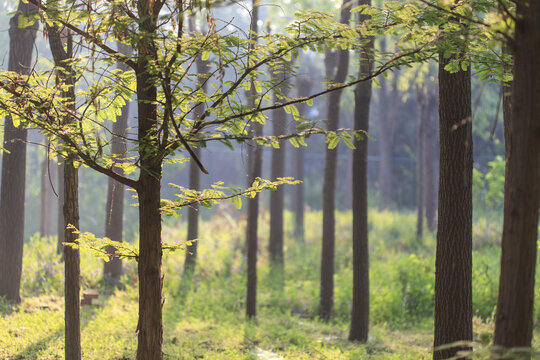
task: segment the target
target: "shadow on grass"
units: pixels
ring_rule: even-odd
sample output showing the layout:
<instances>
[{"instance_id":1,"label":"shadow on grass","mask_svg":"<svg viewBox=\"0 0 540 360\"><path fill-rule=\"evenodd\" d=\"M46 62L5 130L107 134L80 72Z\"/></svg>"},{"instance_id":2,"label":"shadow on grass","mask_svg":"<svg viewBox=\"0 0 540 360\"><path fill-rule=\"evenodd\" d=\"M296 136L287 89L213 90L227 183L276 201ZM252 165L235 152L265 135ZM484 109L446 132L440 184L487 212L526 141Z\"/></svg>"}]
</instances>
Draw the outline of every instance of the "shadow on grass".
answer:
<instances>
[{"instance_id":1,"label":"shadow on grass","mask_svg":"<svg viewBox=\"0 0 540 360\"><path fill-rule=\"evenodd\" d=\"M49 343L53 341L59 337L63 335L64 331L62 326L53 332L39 340L26 346L24 350L23 350L14 356L13 360L23 360L38 359L37 353L47 348Z\"/></svg>"}]
</instances>

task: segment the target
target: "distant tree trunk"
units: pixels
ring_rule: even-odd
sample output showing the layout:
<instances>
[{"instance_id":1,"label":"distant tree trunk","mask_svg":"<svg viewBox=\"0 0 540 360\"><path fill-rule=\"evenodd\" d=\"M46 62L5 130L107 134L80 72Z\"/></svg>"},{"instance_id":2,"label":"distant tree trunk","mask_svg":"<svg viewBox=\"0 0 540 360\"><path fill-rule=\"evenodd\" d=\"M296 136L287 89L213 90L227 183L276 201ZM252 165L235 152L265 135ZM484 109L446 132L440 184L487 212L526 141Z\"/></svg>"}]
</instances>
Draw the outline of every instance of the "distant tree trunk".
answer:
<instances>
[{"instance_id":1,"label":"distant tree trunk","mask_svg":"<svg viewBox=\"0 0 540 360\"><path fill-rule=\"evenodd\" d=\"M368 150L367 137L362 140L355 140L355 148L352 154L353 158L352 165L353 169L352 174L353 234L352 238L353 254L353 292L351 322L349 336L349 340L365 343L368 339L369 323L369 260L368 237L368 224L367 159ZM369 114L372 90L372 82L369 80L358 84L355 90L355 111L354 130L369 131ZM361 58L358 78L367 77L372 73L372 50L374 46L374 37L368 37L368 42L360 53ZM359 12L358 23L362 23L369 17ZM358 5L371 5L371 0L359 0Z\"/></svg>"},{"instance_id":2,"label":"distant tree trunk","mask_svg":"<svg viewBox=\"0 0 540 360\"><path fill-rule=\"evenodd\" d=\"M321 319L328 321L332 315L334 282L333 280L334 274L335 232L335 190L337 159L337 147L333 149L326 149L323 186L323 220L322 243L321 266L320 299L318 313ZM341 89L330 93L328 98L327 119L327 130L334 131L338 128L339 120ZM341 83L345 81L348 72L349 54L347 50L340 49L337 53L337 64L336 73L333 79L334 82ZM348 24L350 19L350 1L344 0L342 5L340 22L344 24Z\"/></svg>"},{"instance_id":3,"label":"distant tree trunk","mask_svg":"<svg viewBox=\"0 0 540 360\"><path fill-rule=\"evenodd\" d=\"M64 214L63 210L64 204L64 167L65 169L64 159L58 158L61 163L57 166L57 177L58 181L57 185L58 203L57 226L57 253L62 255L62 262L64 259L64 248L63 241L64 243L65 225Z\"/></svg>"},{"instance_id":4,"label":"distant tree trunk","mask_svg":"<svg viewBox=\"0 0 540 360\"><path fill-rule=\"evenodd\" d=\"M438 175L437 168L438 136L437 126L438 118L438 99L437 88L435 86L427 88L426 96L427 116L424 131L424 138L423 145L425 166L424 167L424 193L423 198L425 205L425 215L428 229L433 232L436 228L437 206L437 185Z\"/></svg>"},{"instance_id":5,"label":"distant tree trunk","mask_svg":"<svg viewBox=\"0 0 540 360\"><path fill-rule=\"evenodd\" d=\"M79 250L66 245L64 248L65 270L65 360L81 360L80 330L80 263ZM68 61L73 57L71 32L67 31L61 34L60 28L56 26L52 27L47 26L47 33L51 50L56 67L60 68L58 75L62 82L68 86L63 95L69 103L70 110L75 111L75 76ZM73 229L68 229L68 224L79 230L78 185L78 168L72 163L77 160L76 154L68 154L64 164L64 203L63 207L64 221L64 243L75 243L78 236ZM67 116L61 121L65 124L69 124L72 120Z\"/></svg>"},{"instance_id":6,"label":"distant tree trunk","mask_svg":"<svg viewBox=\"0 0 540 360\"><path fill-rule=\"evenodd\" d=\"M278 272L275 276L282 276L279 272L283 270L283 262L284 258L283 247L283 218L284 196L284 187L279 187L270 193L270 225L269 248L270 261ZM271 180L284 176L285 170L286 143L284 141L279 148L272 148ZM285 134L286 128L287 115L284 109L275 109L273 112L272 124L273 122L273 135L277 136ZM280 81L286 81L287 67L283 63L283 67L276 71L275 76ZM277 90L286 96L288 95L288 88L285 86L279 86ZM279 102L281 100L274 94L274 103Z\"/></svg>"},{"instance_id":7,"label":"distant tree trunk","mask_svg":"<svg viewBox=\"0 0 540 360\"><path fill-rule=\"evenodd\" d=\"M246 240L247 250L247 283L246 306L246 316L253 319L256 316L257 302L257 261L258 243L257 232L258 228L259 196L256 196L247 200ZM253 141L248 144L248 188L252 184L254 180L262 175L262 148ZM250 25L252 41L257 41L259 10L259 0L252 0L252 6L251 23ZM261 136L263 132L262 124L258 123L251 123L251 134L254 136ZM251 89L248 95L248 99L250 106L254 106L255 97L257 96L255 88L252 79Z\"/></svg>"},{"instance_id":8,"label":"distant tree trunk","mask_svg":"<svg viewBox=\"0 0 540 360\"><path fill-rule=\"evenodd\" d=\"M424 182L425 166L424 166L426 158L424 148L425 144L424 143L425 138L424 134L428 115L426 89L425 90L426 84L418 87L416 91L419 113L418 121L417 142L416 160L417 166L416 170L417 184L416 188L417 202L417 214L416 235L418 240L422 241L423 231L424 207Z\"/></svg>"},{"instance_id":9,"label":"distant tree trunk","mask_svg":"<svg viewBox=\"0 0 540 360\"><path fill-rule=\"evenodd\" d=\"M457 351L469 348L465 346L457 346L442 350L436 350L440 346L460 341L472 341L472 168L473 160L472 156L471 91L470 67L452 74L443 69L450 61L441 54L439 58L439 91L440 147L439 203L437 237L435 289L435 314L434 359L447 359L455 355Z\"/></svg>"},{"instance_id":10,"label":"distant tree trunk","mask_svg":"<svg viewBox=\"0 0 540 360\"><path fill-rule=\"evenodd\" d=\"M108 182L105 227L105 236L114 241L122 242L123 238L124 193L124 185L109 177ZM124 138L127 127L129 115L129 102L122 107L120 116L118 116L113 126L113 134L111 142L111 154L117 161L121 161L127 151L127 145ZM104 263L104 274L111 279L113 283L117 283L122 273L122 261L117 257L111 256L109 261ZM128 54L132 51L130 46L118 42L118 51L124 54ZM123 71L128 71L127 64L119 63L117 67ZM115 253L115 248L108 248L109 253ZM118 173L123 174L122 168L117 168Z\"/></svg>"},{"instance_id":11,"label":"distant tree trunk","mask_svg":"<svg viewBox=\"0 0 540 360\"><path fill-rule=\"evenodd\" d=\"M508 156L506 164L501 266L495 328L494 344L507 348L523 347L530 348L533 330L534 291L540 196L540 99L540 26L540 2L531 0L517 1L514 49L514 75L512 89L512 104L507 142Z\"/></svg>"},{"instance_id":12,"label":"distant tree trunk","mask_svg":"<svg viewBox=\"0 0 540 360\"><path fill-rule=\"evenodd\" d=\"M20 285L22 270L24 231L26 148L27 130L15 127L10 116L5 118L3 148L10 152L3 155L0 195L0 296L4 296L8 301L20 302ZM25 28L19 28L19 16L31 14L36 12L36 6L26 2L20 1L15 15L11 18L9 31L10 41L8 70L24 75L29 74L31 66L34 43L38 26L37 22Z\"/></svg>"},{"instance_id":13,"label":"distant tree trunk","mask_svg":"<svg viewBox=\"0 0 540 360\"><path fill-rule=\"evenodd\" d=\"M55 182L56 174L53 170L55 170L55 164L49 157L49 143L48 139L44 139L45 151L45 158L41 164L41 194L40 229L40 237L46 237L54 235L53 224L54 220L52 208L53 200L53 194L52 187Z\"/></svg>"},{"instance_id":14,"label":"distant tree trunk","mask_svg":"<svg viewBox=\"0 0 540 360\"><path fill-rule=\"evenodd\" d=\"M188 221L187 240L195 240L198 238L199 208L198 204L194 204L188 208ZM191 274L195 268L197 256L198 242L195 241L187 247L184 265L184 274ZM193 190L200 190L200 174L201 170L195 161L190 161L189 178L189 187ZM197 57L196 61L197 71L198 74L208 74L208 62L201 59L201 57ZM194 109L194 114L195 118L200 118L204 112L202 105ZM206 91L207 87L203 77L199 77L198 81L203 90ZM191 30L195 31L195 20L192 15L189 19ZM201 151L200 147L192 149L197 157L201 160Z\"/></svg>"},{"instance_id":15,"label":"distant tree trunk","mask_svg":"<svg viewBox=\"0 0 540 360\"><path fill-rule=\"evenodd\" d=\"M305 233L304 228L305 216L304 212L305 208L304 187L304 154L305 151L303 146L300 146L292 150L294 174L295 179L303 182L293 186L291 199L292 203L292 208L295 215L295 219L294 234L296 239L303 243L305 242ZM297 96L307 96L310 92L313 84L312 81L305 76L301 76L297 78ZM297 104L300 115L305 117L308 108L306 103Z\"/></svg>"},{"instance_id":16,"label":"distant tree trunk","mask_svg":"<svg viewBox=\"0 0 540 360\"><path fill-rule=\"evenodd\" d=\"M379 127L379 136L378 140L380 153L379 172L379 180L380 202L379 207L381 210L390 208L392 204L392 163L395 116L398 104L398 98L397 81L399 74L397 71L392 74L392 83L389 87L387 79L381 76L380 81L381 86L380 90L379 105L380 110ZM384 37L381 40L381 51L386 53L386 41Z\"/></svg>"}]
</instances>

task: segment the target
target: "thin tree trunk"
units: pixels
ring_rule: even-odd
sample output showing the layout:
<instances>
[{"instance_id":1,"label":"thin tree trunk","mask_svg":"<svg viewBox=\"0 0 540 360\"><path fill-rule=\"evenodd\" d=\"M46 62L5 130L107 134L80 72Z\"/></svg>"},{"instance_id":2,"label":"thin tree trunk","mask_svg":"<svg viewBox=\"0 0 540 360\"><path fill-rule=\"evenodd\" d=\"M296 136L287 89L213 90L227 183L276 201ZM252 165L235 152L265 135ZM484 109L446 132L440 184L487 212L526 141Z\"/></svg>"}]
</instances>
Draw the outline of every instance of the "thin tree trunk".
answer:
<instances>
[{"instance_id":1,"label":"thin tree trunk","mask_svg":"<svg viewBox=\"0 0 540 360\"><path fill-rule=\"evenodd\" d=\"M65 270L65 360L81 360L80 328L80 263L79 250L66 245L64 248ZM75 76L68 62L73 56L71 34L68 30L63 34L58 26L47 27L47 33L52 54L56 66L62 70L57 73L63 84L68 86L63 95L66 100L71 111L75 112ZM75 243L78 236L74 229L68 228L68 224L79 230L78 186L78 170L73 163L78 157L71 152L64 161L64 202L63 206L64 224L64 240L65 244ZM69 127L72 119L67 115L61 122Z\"/></svg>"},{"instance_id":2,"label":"thin tree trunk","mask_svg":"<svg viewBox=\"0 0 540 360\"><path fill-rule=\"evenodd\" d=\"M257 304L257 263L258 241L257 235L258 229L259 195L247 200L246 240L247 250L247 282L246 305L246 316L253 319L256 316ZM262 175L262 149L255 141L248 144L248 188L252 184L254 180ZM257 38L258 28L257 24L259 16L259 0L252 0L252 6L251 23L250 25L252 40L256 42ZM253 136L261 136L263 132L262 124L258 123L251 123L251 132ZM248 95L248 99L250 106L254 106L255 98L257 95L252 79L251 89Z\"/></svg>"},{"instance_id":3,"label":"thin tree trunk","mask_svg":"<svg viewBox=\"0 0 540 360\"><path fill-rule=\"evenodd\" d=\"M333 303L334 281L333 282L334 272L335 234L335 190L337 159L337 147L333 149L326 149L323 186L323 220L322 243L321 264L320 297L318 313L321 319L328 321L332 315ZM339 123L340 101L342 90L331 92L328 98L327 119L327 130L334 131L337 129ZM348 70L349 54L347 50L340 49L337 53L337 65L335 77L333 78L334 82L341 83L345 81ZM350 19L350 1L344 0L342 5L340 22L344 24L348 24Z\"/></svg>"},{"instance_id":4,"label":"thin tree trunk","mask_svg":"<svg viewBox=\"0 0 540 360\"><path fill-rule=\"evenodd\" d=\"M48 139L44 139L45 151L45 158L41 164L41 195L40 193L41 200L40 223L40 237L46 237L54 235L53 224L54 220L52 208L53 198L52 184L54 184L56 178L54 170L55 168L54 162L50 160L48 148L49 148L49 143Z\"/></svg>"},{"instance_id":5,"label":"thin tree trunk","mask_svg":"<svg viewBox=\"0 0 540 360\"><path fill-rule=\"evenodd\" d=\"M194 204L188 208L188 221L187 240L195 240L198 238L199 208L198 204ZM197 256L198 242L194 241L187 247L184 265L184 273L189 274L193 272L195 268ZM195 161L191 161L190 164L189 187L193 190L200 190L200 169ZM196 58L197 74L208 74L208 62L203 60L201 57ZM200 118L204 112L204 108L200 106L193 111L196 119ZM204 91L206 91L207 87L203 77L198 77L198 86L201 86ZM201 159L201 149L199 147L192 149L197 158ZM189 18L191 30L195 31L195 20L193 16Z\"/></svg>"},{"instance_id":6,"label":"thin tree trunk","mask_svg":"<svg viewBox=\"0 0 540 360\"><path fill-rule=\"evenodd\" d=\"M3 155L0 194L0 295L13 302L20 302L20 287L22 268L24 232L26 149L27 130L15 127L10 116L6 116L4 130L3 148L10 152ZM10 41L8 70L17 72L23 76L29 74L32 60L32 53L38 26L37 22L26 28L19 28L19 16L31 14L36 12L36 7L32 4L20 1L18 6L17 13L11 18L9 31Z\"/></svg>"},{"instance_id":7,"label":"thin tree trunk","mask_svg":"<svg viewBox=\"0 0 540 360\"><path fill-rule=\"evenodd\" d=\"M501 266L495 328L494 344L507 348L523 347L530 348L533 330L534 290L537 249L540 191L540 71L538 67L540 58L540 2L531 0L517 1L514 49L514 75L512 89L512 104L510 122L506 135L508 154L505 177L504 219L503 224Z\"/></svg>"},{"instance_id":8,"label":"thin tree trunk","mask_svg":"<svg viewBox=\"0 0 540 360\"><path fill-rule=\"evenodd\" d=\"M425 162L425 158L424 144L425 136L424 136L428 113L427 104L427 99L425 87L427 85L423 85L417 89L417 99L419 107L419 117L417 137L417 147L416 158L417 166L416 170L417 178L417 184L416 188L417 196L417 213L416 236L419 241L421 241L423 236L424 203L424 176L425 170L424 166Z\"/></svg>"},{"instance_id":9,"label":"thin tree trunk","mask_svg":"<svg viewBox=\"0 0 540 360\"><path fill-rule=\"evenodd\" d=\"M430 231L434 231L436 227L437 207L437 181L438 177L437 166L438 140L438 133L437 129L438 117L438 102L437 89L435 86L427 89L427 115L424 133L424 157L425 161L424 174L424 190L425 214L427 226Z\"/></svg>"},{"instance_id":10,"label":"thin tree trunk","mask_svg":"<svg viewBox=\"0 0 540 360\"><path fill-rule=\"evenodd\" d=\"M109 177L108 184L105 226L105 236L114 241L122 242L123 238L124 193L124 185ZM111 142L111 154L117 161L121 161L127 151L127 145L124 137L126 132L129 115L129 101L122 107L120 116L118 116L113 126L113 136ZM113 283L117 283L122 273L122 261L117 257L111 256L109 261L104 263L104 275L110 277ZM124 54L128 54L132 51L130 46L118 42L118 51ZM123 71L128 71L127 64L120 63L117 67ZM109 253L115 253L115 248L108 248ZM123 174L122 168L117 168L118 174Z\"/></svg>"},{"instance_id":11,"label":"thin tree trunk","mask_svg":"<svg viewBox=\"0 0 540 360\"><path fill-rule=\"evenodd\" d=\"M274 191L270 193L270 225L269 248L270 262L277 267L277 272L276 276L282 277L284 255L283 250L283 218L284 196L284 187L279 187ZM272 148L271 179L273 180L284 176L286 150L286 144L284 141L279 148ZM273 112L273 135L277 136L285 134L287 115L284 109L275 109ZM287 73L284 63L283 67L276 71L275 76L280 81L285 81ZM278 88L281 93L288 96L288 90L286 86L279 86ZM274 95L274 102L279 102L278 97Z\"/></svg>"},{"instance_id":12,"label":"thin tree trunk","mask_svg":"<svg viewBox=\"0 0 540 360\"><path fill-rule=\"evenodd\" d=\"M305 151L303 146L300 146L292 150L293 162L292 160L294 175L295 179L302 181L302 182L291 187L292 193L291 199L292 203L292 208L295 215L294 235L296 239L302 243L305 243L305 232L304 230L305 214L304 179L304 153ZM298 96L307 96L310 92L313 84L311 80L304 77L298 77L297 82ZM300 115L305 117L308 108L306 103L297 104Z\"/></svg>"},{"instance_id":13,"label":"thin tree trunk","mask_svg":"<svg viewBox=\"0 0 540 360\"><path fill-rule=\"evenodd\" d=\"M439 105L440 127L440 149L439 202L436 258L434 359L447 359L468 346L457 346L442 350L437 350L440 346L460 341L472 341L472 184L472 123L470 69L452 74L443 69L449 61L441 54L439 58Z\"/></svg>"},{"instance_id":14,"label":"thin tree trunk","mask_svg":"<svg viewBox=\"0 0 540 360\"><path fill-rule=\"evenodd\" d=\"M353 248L353 292L351 322L349 336L349 340L365 343L368 339L369 323L369 259L368 236L368 195L367 162L368 148L367 137L362 140L355 140L355 148L352 154L353 158L352 163L352 194L353 226L352 244ZM369 131L369 116L372 88L372 80L358 83L355 92L355 109L354 130ZM359 71L359 78L366 77L372 73L372 50L374 46L374 37L368 37L368 42L360 53L361 57ZM369 18L363 14L359 13L358 22L362 23ZM371 0L359 0L358 5L371 5Z\"/></svg>"},{"instance_id":15,"label":"thin tree trunk","mask_svg":"<svg viewBox=\"0 0 540 360\"><path fill-rule=\"evenodd\" d=\"M64 171L65 165L63 159L57 158L61 163L57 167L57 177L58 181L57 186L58 201L57 220L57 253L62 255L62 262L64 259L64 248L63 241L64 243L65 225L64 214L63 210L64 204Z\"/></svg>"}]
</instances>

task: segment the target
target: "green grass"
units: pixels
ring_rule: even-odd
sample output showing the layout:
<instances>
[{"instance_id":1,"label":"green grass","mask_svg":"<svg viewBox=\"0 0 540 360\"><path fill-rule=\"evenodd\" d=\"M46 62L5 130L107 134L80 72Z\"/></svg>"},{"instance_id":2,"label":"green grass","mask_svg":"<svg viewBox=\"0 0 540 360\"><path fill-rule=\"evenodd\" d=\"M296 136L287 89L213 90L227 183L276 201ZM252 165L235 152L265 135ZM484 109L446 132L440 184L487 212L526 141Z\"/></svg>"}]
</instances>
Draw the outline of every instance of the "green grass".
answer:
<instances>
[{"instance_id":1,"label":"green grass","mask_svg":"<svg viewBox=\"0 0 540 360\"><path fill-rule=\"evenodd\" d=\"M321 225L321 212L309 212L306 221L306 241L303 245L295 241L290 233L286 234L285 280L282 287L272 280L266 252L269 214L263 213L260 234L258 316L256 321L247 321L244 316L245 297L244 220L234 212L201 223L198 265L191 281L182 277L183 252L165 253L163 265L164 279L164 359L376 359L415 360L431 358L435 235L428 233L421 242L414 237L415 215L411 213L381 212L370 210L371 319L370 340L364 345L347 342L352 285L350 212L337 213L335 295L335 317L327 325L316 318L318 298ZM26 244L22 292L24 303L14 307L0 302L0 359L63 359L63 317L62 278L63 266L55 252L54 239L41 239L34 237ZM81 258L83 291L92 290L100 294L95 306L83 306L81 328L83 359L134 359L136 349L137 301L136 269L133 263L126 264L121 290L104 285L100 277L102 264L88 252L82 251ZM475 239L483 238L475 247L473 277L474 281L475 339L479 345L488 345L493 328L492 316L496 299L499 253L497 246L498 235L488 240L483 227L478 227L483 234L475 234ZM163 232L166 241L183 241L186 231L185 226L168 221ZM292 222L292 214L286 213L287 230Z\"/></svg>"}]
</instances>

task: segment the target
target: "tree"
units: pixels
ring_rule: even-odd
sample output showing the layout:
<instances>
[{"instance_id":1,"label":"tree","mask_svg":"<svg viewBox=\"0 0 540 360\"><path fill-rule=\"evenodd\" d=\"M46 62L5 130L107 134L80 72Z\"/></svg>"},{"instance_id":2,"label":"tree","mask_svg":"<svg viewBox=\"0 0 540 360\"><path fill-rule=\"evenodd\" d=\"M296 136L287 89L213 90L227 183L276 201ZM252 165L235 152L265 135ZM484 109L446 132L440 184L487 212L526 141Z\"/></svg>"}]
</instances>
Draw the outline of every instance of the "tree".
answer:
<instances>
[{"instance_id":1,"label":"tree","mask_svg":"<svg viewBox=\"0 0 540 360\"><path fill-rule=\"evenodd\" d=\"M512 102L510 120L506 139L507 143L507 157L504 192L504 213L502 241L501 268L495 325L494 344L503 348L511 354L514 348L530 348L533 328L534 288L537 247L540 192L540 104L538 95L540 94L540 72L538 66L540 59L540 5L538 1L522 0L516 2L515 31L515 38L512 44L514 59L512 92L511 97Z\"/></svg>"},{"instance_id":2,"label":"tree","mask_svg":"<svg viewBox=\"0 0 540 360\"><path fill-rule=\"evenodd\" d=\"M7 300L20 303L20 285L22 269L24 234L25 177L26 166L26 146L27 130L15 123L11 116L7 116L5 120L3 146L9 153L3 156L2 169L2 178L0 192L0 296L5 296ZM38 28L38 22L33 22L27 27L19 26L22 17L36 13L36 6L20 0L16 13L10 20L10 44L8 70L17 72L23 80L31 71L32 54L36 35Z\"/></svg>"},{"instance_id":3,"label":"tree","mask_svg":"<svg viewBox=\"0 0 540 360\"><path fill-rule=\"evenodd\" d=\"M434 359L447 359L455 355L463 346L439 349L440 346L460 341L472 341L472 160L472 123L470 66L465 63L458 71L451 73L444 68L453 61L460 61L466 46L466 36L458 37L466 27L454 19L450 21L448 26L459 27L457 31L446 30L446 36L452 43L454 54L447 58L442 50L439 57L439 114L440 154L437 242L436 251Z\"/></svg>"},{"instance_id":4,"label":"tree","mask_svg":"<svg viewBox=\"0 0 540 360\"><path fill-rule=\"evenodd\" d=\"M45 157L41 164L41 198L40 221L40 236L45 237L54 235L53 226L53 213L52 209L53 201L53 188L56 178L56 173L53 171L56 169L54 161L50 160L49 147L50 145L48 139L45 138L44 142L45 150Z\"/></svg>"},{"instance_id":5,"label":"tree","mask_svg":"<svg viewBox=\"0 0 540 360\"><path fill-rule=\"evenodd\" d=\"M123 235L124 197L124 185L121 183L109 177L108 182L107 199L105 217L105 236L113 241L122 242ZM127 153L127 144L125 138L129 115L129 102L127 102L121 109L121 114L117 118L113 126L113 133L118 135L111 138L111 156L117 158L118 162ZM111 256L110 260L104 263L104 274L111 279L113 283L117 283L122 273L122 260L116 256ZM131 50L130 47L119 42L118 45L118 51L125 55L129 54ZM129 69L125 64L119 63L118 68L124 72ZM107 252L114 253L115 250L112 246ZM118 173L122 174L122 169L118 169Z\"/></svg>"},{"instance_id":6,"label":"tree","mask_svg":"<svg viewBox=\"0 0 540 360\"><path fill-rule=\"evenodd\" d=\"M353 233L352 237L353 255L353 292L351 322L349 336L349 340L365 343L368 339L369 323L369 253L368 242L367 161L367 139L356 139L355 140L355 148L353 152L352 171ZM369 118L372 89L371 80L357 85L355 92L355 130L369 132ZM359 78L369 76L373 70L373 56L374 38L370 36L361 36L360 40L364 42L364 48L360 51ZM363 23L371 17L360 12L358 16L358 22ZM357 5L371 5L371 0L360 0Z\"/></svg>"},{"instance_id":7,"label":"tree","mask_svg":"<svg viewBox=\"0 0 540 360\"><path fill-rule=\"evenodd\" d=\"M337 158L337 147L331 148L329 147L326 151L324 168L323 191L323 220L322 243L321 264L320 297L318 313L320 318L326 321L330 319L332 313L333 303L334 280L335 226L335 189ZM327 131L336 131L339 123L339 110L340 106L341 90L336 90L331 93L328 98L327 117ZM336 55L337 57L335 75L330 78L336 83L344 83L348 72L349 55L348 50L339 49ZM343 24L348 24L350 19L350 1L344 0L341 10L340 21ZM333 66L330 66L330 74L334 73ZM328 62L326 58L324 62Z\"/></svg>"},{"instance_id":8,"label":"tree","mask_svg":"<svg viewBox=\"0 0 540 360\"><path fill-rule=\"evenodd\" d=\"M437 181L438 177L437 166L438 140L437 124L438 122L438 100L436 82L432 81L433 85L428 88L426 92L426 120L423 135L424 166L423 177L424 182L423 191L423 195L425 215L427 226L430 231L434 231L436 226L437 204ZM436 77L430 69L428 77Z\"/></svg>"},{"instance_id":9,"label":"tree","mask_svg":"<svg viewBox=\"0 0 540 360\"><path fill-rule=\"evenodd\" d=\"M270 194L270 223L269 250L270 259L277 272L276 276L282 279L284 257L283 248L283 219L284 197L284 189L280 188ZM272 149L271 178L276 179L285 175L285 164L286 148L284 144ZM283 63L282 67L275 72L274 76L278 81L274 95L274 102L279 103L281 97L288 96L288 89L286 84L288 68L287 64ZM273 112L273 135L277 136L286 134L286 125L287 115L284 109L275 109Z\"/></svg>"}]
</instances>

